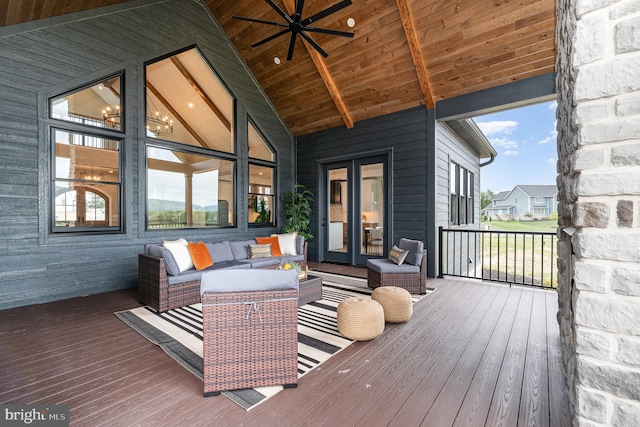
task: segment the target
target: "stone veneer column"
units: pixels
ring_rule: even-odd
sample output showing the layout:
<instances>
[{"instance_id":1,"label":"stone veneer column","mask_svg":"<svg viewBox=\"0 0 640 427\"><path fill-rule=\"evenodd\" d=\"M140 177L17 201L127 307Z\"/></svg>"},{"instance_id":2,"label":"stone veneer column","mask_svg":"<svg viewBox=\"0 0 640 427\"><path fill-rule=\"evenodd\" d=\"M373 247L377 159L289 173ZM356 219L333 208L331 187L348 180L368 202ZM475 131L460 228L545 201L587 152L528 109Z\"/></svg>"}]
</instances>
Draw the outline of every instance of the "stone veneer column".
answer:
<instances>
[{"instance_id":1,"label":"stone veneer column","mask_svg":"<svg viewBox=\"0 0 640 427\"><path fill-rule=\"evenodd\" d=\"M640 0L557 0L558 24L557 35L558 144L559 260L559 319L563 348L563 353L574 423L581 426L640 426L640 22Z\"/></svg>"}]
</instances>

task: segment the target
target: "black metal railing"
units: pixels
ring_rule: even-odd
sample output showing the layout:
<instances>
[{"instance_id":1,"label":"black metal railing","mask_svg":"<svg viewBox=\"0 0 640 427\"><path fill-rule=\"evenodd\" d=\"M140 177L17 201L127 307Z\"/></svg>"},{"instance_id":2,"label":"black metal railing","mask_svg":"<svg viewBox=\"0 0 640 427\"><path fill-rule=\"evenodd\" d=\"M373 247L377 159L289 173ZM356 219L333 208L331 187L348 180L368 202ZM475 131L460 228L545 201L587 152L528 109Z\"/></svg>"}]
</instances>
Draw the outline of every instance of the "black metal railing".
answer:
<instances>
[{"instance_id":1,"label":"black metal railing","mask_svg":"<svg viewBox=\"0 0 640 427\"><path fill-rule=\"evenodd\" d=\"M439 226L439 277L448 276L464 277L523 285L551 288L557 287L557 235L552 232L522 232L479 230L445 229Z\"/></svg>"}]
</instances>

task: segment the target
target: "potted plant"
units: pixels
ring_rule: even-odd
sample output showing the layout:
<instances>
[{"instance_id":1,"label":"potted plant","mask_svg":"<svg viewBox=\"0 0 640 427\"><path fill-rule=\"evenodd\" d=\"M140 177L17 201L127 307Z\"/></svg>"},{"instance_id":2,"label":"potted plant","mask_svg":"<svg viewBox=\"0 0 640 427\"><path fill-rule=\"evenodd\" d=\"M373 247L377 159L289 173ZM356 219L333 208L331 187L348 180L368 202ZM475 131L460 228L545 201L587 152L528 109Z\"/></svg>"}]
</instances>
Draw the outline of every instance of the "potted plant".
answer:
<instances>
[{"instance_id":1,"label":"potted plant","mask_svg":"<svg viewBox=\"0 0 640 427\"><path fill-rule=\"evenodd\" d=\"M304 185L296 184L291 192L282 195L284 224L281 228L281 232L286 233L296 232L300 235L304 236L305 240L312 240L314 236L310 233L309 225L312 213L311 204L314 200L313 195L310 191L305 189Z\"/></svg>"}]
</instances>

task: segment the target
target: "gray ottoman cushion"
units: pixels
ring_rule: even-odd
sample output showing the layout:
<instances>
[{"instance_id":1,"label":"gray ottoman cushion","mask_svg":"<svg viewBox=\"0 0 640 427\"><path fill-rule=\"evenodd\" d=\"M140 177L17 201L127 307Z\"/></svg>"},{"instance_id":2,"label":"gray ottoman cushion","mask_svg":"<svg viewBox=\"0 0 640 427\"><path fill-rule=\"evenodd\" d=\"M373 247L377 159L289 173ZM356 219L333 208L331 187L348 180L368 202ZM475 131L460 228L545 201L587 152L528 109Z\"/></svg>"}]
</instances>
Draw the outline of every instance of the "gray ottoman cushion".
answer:
<instances>
[{"instance_id":1,"label":"gray ottoman cushion","mask_svg":"<svg viewBox=\"0 0 640 427\"><path fill-rule=\"evenodd\" d=\"M201 295L207 292L233 292L282 289L298 289L298 273L294 270L218 270L216 271L208 271L203 274L201 280Z\"/></svg>"}]
</instances>

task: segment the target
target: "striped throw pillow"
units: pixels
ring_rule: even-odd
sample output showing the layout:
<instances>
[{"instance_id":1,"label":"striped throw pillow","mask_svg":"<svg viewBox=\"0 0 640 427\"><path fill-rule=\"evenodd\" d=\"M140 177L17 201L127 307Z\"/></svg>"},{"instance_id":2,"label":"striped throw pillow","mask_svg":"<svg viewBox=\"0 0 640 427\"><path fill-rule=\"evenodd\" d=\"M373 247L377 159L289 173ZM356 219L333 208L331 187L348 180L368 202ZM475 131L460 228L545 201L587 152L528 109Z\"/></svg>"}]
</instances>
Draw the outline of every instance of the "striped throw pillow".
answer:
<instances>
[{"instance_id":1,"label":"striped throw pillow","mask_svg":"<svg viewBox=\"0 0 640 427\"><path fill-rule=\"evenodd\" d=\"M250 244L248 250L248 254L250 259L265 258L272 257L271 248L271 244Z\"/></svg>"},{"instance_id":2,"label":"striped throw pillow","mask_svg":"<svg viewBox=\"0 0 640 427\"><path fill-rule=\"evenodd\" d=\"M392 249L390 251L388 256L388 260L398 265L400 265L403 263L409 252L408 250L403 250L394 245Z\"/></svg>"}]
</instances>

